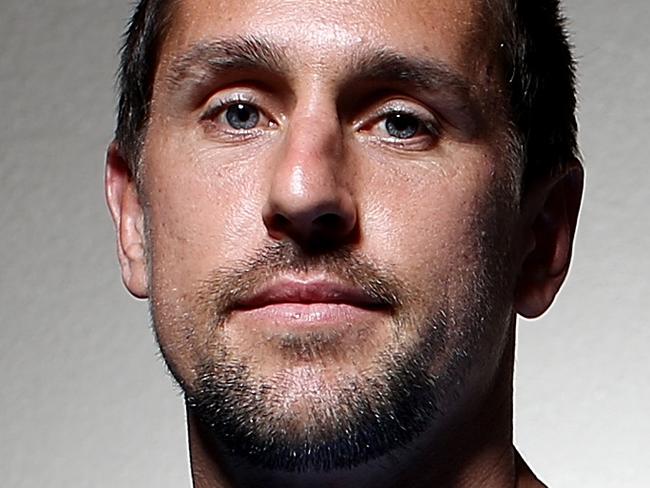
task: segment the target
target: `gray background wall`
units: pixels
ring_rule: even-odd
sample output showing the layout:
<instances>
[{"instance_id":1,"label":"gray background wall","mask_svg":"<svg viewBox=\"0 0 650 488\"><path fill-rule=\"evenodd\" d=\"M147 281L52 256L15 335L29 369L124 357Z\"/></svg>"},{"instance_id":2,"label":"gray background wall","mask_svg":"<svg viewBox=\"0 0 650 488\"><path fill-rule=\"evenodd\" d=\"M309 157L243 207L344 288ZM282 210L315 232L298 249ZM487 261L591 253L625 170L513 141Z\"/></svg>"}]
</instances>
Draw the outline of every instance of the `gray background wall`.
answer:
<instances>
[{"instance_id":1,"label":"gray background wall","mask_svg":"<svg viewBox=\"0 0 650 488\"><path fill-rule=\"evenodd\" d=\"M115 257L113 232L104 203L102 185L103 155L113 129L115 50L129 10L128 1L55 0L1 0L0 9L0 469L2 487L189 487L182 401L163 368L149 329L146 305L130 299L122 288ZM580 62L581 96L581 141L588 171L586 193L571 276L554 308L541 320L521 323L516 377L516 441L531 465L554 487L650 487L650 383L648 291L650 233L646 208L650 200L648 160L650 91L649 47L650 3L645 0L569 0L566 5Z\"/></svg>"}]
</instances>

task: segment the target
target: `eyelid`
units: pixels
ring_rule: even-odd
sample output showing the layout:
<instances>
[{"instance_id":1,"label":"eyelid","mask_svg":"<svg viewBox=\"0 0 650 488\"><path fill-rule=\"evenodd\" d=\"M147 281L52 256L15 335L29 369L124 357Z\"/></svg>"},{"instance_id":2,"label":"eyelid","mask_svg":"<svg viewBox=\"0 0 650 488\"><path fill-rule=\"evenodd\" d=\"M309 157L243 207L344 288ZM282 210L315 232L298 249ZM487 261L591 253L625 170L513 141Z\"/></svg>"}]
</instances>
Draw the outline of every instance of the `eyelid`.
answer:
<instances>
[{"instance_id":1,"label":"eyelid","mask_svg":"<svg viewBox=\"0 0 650 488\"><path fill-rule=\"evenodd\" d=\"M362 130L378 122L389 115L397 113L402 113L416 118L422 122L426 127L433 129L438 132L441 130L441 126L440 119L429 110L416 103L403 100L392 100L381 104L377 109L372 111L370 116L358 121L353 124L354 130Z\"/></svg>"},{"instance_id":2,"label":"eyelid","mask_svg":"<svg viewBox=\"0 0 650 488\"><path fill-rule=\"evenodd\" d=\"M238 103L245 103L253 106L259 110L264 116L268 118L265 111L258 104L254 96L237 92L224 97L219 97L213 102L211 101L201 115L201 120L213 119L228 107Z\"/></svg>"}]
</instances>

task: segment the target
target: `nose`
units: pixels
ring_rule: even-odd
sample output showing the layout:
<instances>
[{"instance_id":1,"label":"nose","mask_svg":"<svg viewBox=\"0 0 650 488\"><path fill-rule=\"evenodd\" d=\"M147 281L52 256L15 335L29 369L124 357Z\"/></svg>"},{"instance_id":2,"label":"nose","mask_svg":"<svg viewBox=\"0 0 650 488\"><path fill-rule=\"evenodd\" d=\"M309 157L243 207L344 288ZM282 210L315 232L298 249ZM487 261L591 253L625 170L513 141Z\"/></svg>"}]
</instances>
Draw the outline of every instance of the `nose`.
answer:
<instances>
[{"instance_id":1,"label":"nose","mask_svg":"<svg viewBox=\"0 0 650 488\"><path fill-rule=\"evenodd\" d=\"M352 242L357 226L357 206L352 190L352 180L348 176L351 170L344 159L343 137L336 115L328 117L324 114L301 117L292 121L282 147L273 166L267 199L263 211L263 220L269 236L276 240L292 240L304 249L317 249L337 247Z\"/></svg>"}]
</instances>

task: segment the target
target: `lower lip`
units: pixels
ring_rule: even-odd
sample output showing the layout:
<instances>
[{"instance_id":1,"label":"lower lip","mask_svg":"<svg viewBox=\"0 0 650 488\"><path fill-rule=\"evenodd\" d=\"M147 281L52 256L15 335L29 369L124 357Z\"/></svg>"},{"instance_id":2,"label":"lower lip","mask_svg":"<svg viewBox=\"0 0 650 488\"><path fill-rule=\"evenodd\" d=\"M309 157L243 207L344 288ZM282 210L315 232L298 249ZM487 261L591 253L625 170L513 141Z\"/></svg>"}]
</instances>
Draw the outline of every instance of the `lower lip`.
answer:
<instances>
[{"instance_id":1,"label":"lower lip","mask_svg":"<svg viewBox=\"0 0 650 488\"><path fill-rule=\"evenodd\" d=\"M256 325L270 325L276 327L323 327L350 326L377 316L378 310L367 309L348 304L332 303L280 303L268 305L263 307L237 311L236 314L249 321L255 322Z\"/></svg>"}]
</instances>

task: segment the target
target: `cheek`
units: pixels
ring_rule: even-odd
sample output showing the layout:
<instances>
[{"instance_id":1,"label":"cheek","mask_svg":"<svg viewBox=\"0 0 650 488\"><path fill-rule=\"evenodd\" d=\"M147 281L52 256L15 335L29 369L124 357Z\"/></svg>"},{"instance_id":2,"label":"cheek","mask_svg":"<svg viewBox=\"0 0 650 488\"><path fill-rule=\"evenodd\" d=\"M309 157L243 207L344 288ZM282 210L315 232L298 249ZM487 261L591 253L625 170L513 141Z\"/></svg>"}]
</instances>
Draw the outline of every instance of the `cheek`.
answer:
<instances>
[{"instance_id":1,"label":"cheek","mask_svg":"<svg viewBox=\"0 0 650 488\"><path fill-rule=\"evenodd\" d=\"M194 366L205 361L205 341L210 337L209 322L195 306L197 286L217 268L242 259L258 246L264 235L260 211L262 199L261 178L256 174L253 163L240 155L205 149L187 149L200 147L186 141L169 141L157 148L148 148L146 159L147 168L144 177L144 193L148 202L146 206L152 310L158 340L166 360L177 378L189 380L195 376Z\"/></svg>"},{"instance_id":2,"label":"cheek","mask_svg":"<svg viewBox=\"0 0 650 488\"><path fill-rule=\"evenodd\" d=\"M447 160L444 165L424 168L420 165L407 165L373 178L371 187L375 189L369 196L365 221L364 245L371 256L381 256L381 260L396 269L409 282L418 288L454 281L448 278L457 276L461 270L474 271L483 265L487 236L494 234L497 196L495 186L497 180L495 159L485 155L467 154L457 151L457 159L453 161Z\"/></svg>"},{"instance_id":3,"label":"cheek","mask_svg":"<svg viewBox=\"0 0 650 488\"><path fill-rule=\"evenodd\" d=\"M147 155L148 168L145 177L145 194L149 203L147 209L152 281L158 291L170 298L188 291L200 281L206 278L215 267L242 259L246 250L253 250L263 237L261 222L262 192L254 164L239 155L200 149L188 152L187 147L198 147L186 142L175 144L168 144L158 150L150 150Z\"/></svg>"}]
</instances>

